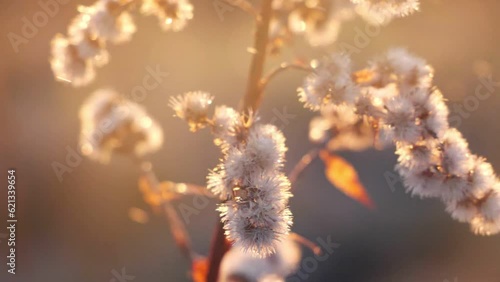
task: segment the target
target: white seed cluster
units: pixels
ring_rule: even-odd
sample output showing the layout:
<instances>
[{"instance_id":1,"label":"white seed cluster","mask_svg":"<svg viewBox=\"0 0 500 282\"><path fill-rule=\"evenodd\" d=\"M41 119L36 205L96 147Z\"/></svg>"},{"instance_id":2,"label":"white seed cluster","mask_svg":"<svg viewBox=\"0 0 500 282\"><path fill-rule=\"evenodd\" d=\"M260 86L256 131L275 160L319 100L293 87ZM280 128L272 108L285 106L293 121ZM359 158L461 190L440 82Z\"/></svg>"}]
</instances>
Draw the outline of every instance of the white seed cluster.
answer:
<instances>
[{"instance_id":1,"label":"white seed cluster","mask_svg":"<svg viewBox=\"0 0 500 282\"><path fill-rule=\"evenodd\" d=\"M162 28L167 31L178 31L184 28L189 20L193 18L193 7L188 0L99 0L90 6L79 6L79 13L68 26L67 35L57 34L51 42L51 57L50 62L55 77L59 80L67 82L76 87L88 85L95 79L96 69L108 63L109 55L106 47L109 43L118 44L129 41L136 31L136 27L130 13L140 2L142 15L154 15L158 17Z\"/></svg>"},{"instance_id":2,"label":"white seed cluster","mask_svg":"<svg viewBox=\"0 0 500 282\"><path fill-rule=\"evenodd\" d=\"M355 8L358 14L368 22L372 24L380 25L389 23L392 19L407 16L419 10L420 6L420 0L350 0L357 6Z\"/></svg>"},{"instance_id":3,"label":"white seed cluster","mask_svg":"<svg viewBox=\"0 0 500 282\"><path fill-rule=\"evenodd\" d=\"M179 31L183 29L187 24L187 22L193 18L193 6L189 0L142 0L141 12L147 15L152 15L157 17L159 21L161 28L166 31L172 30L173 31Z\"/></svg>"},{"instance_id":4,"label":"white seed cluster","mask_svg":"<svg viewBox=\"0 0 500 282\"><path fill-rule=\"evenodd\" d=\"M397 170L400 174L408 191L416 196L440 198L446 205L446 210L456 219L462 222L469 222L473 231L478 234L487 235L500 233L500 183L491 166L484 158L474 155L469 151L467 143L458 130L449 126L448 119L448 110L441 92L432 85L433 69L425 61L410 54L405 49L393 49L383 56L374 60L366 69L350 74L348 81L346 73L351 72L349 58L338 54L336 59L328 58L305 79L304 85L299 90L299 100L303 101L305 106L314 110L322 109L322 113L331 119L324 109L332 106L336 108L349 107L360 116L371 119L376 124L380 139L395 142L398 159ZM320 133L332 127L321 122L313 122L311 130L316 138L325 138ZM358 120L345 117L340 122L355 124ZM351 135L352 142L358 142L355 135Z\"/></svg>"},{"instance_id":5,"label":"white seed cluster","mask_svg":"<svg viewBox=\"0 0 500 282\"><path fill-rule=\"evenodd\" d=\"M256 256L267 257L275 252L277 244L287 236L292 222L292 216L288 206L288 201L291 196L289 180L282 171L286 152L285 138L279 129L273 125L258 123L255 114L242 114L227 106L216 106L213 117L209 118L207 112L212 101L211 95L203 92L190 92L172 99L170 104L177 116L187 121L191 130L196 130L207 126L211 127L215 138L215 142L221 149L223 156L220 163L210 173L207 178L207 188L224 200L219 209L228 240L233 241L235 246L244 250Z\"/></svg>"},{"instance_id":6,"label":"white seed cluster","mask_svg":"<svg viewBox=\"0 0 500 282\"><path fill-rule=\"evenodd\" d=\"M121 43L129 40L136 29L130 14L126 11L124 2L119 0L99 0L91 6L85 7L79 7L79 13L73 20L68 28L67 36L59 34L53 39L51 44L52 48L51 64L53 72L57 79L71 83L75 87L87 85L95 79L95 68L102 66L109 62L109 57L106 47L106 43Z\"/></svg>"},{"instance_id":7,"label":"white seed cluster","mask_svg":"<svg viewBox=\"0 0 500 282\"><path fill-rule=\"evenodd\" d=\"M161 146L163 142L163 133L160 127L145 111L142 107L122 97L113 90L105 89L101 89L93 93L83 104L80 111L81 128L80 141L80 147L83 154L104 163L108 162L113 152L136 156L140 157L144 155L158 150Z\"/></svg>"},{"instance_id":8,"label":"white seed cluster","mask_svg":"<svg viewBox=\"0 0 500 282\"><path fill-rule=\"evenodd\" d=\"M285 281L287 276L295 272L299 266L301 259L301 249L298 243L289 237L277 244L276 253L266 258L257 258L237 247L231 248L225 255L221 263L219 278L218 282L244 281L275 282Z\"/></svg>"},{"instance_id":9,"label":"white seed cluster","mask_svg":"<svg viewBox=\"0 0 500 282\"><path fill-rule=\"evenodd\" d=\"M356 113L355 108L346 104L335 104L331 103L321 107L320 111L321 115L313 118L310 123L309 130L309 138L311 142L318 143L326 143L326 147L331 151L340 151L344 150L355 151L361 151L373 147L375 138L375 131L366 118L360 116ZM384 144L376 144L380 146Z\"/></svg>"},{"instance_id":10,"label":"white seed cluster","mask_svg":"<svg viewBox=\"0 0 500 282\"><path fill-rule=\"evenodd\" d=\"M389 23L392 19L406 16L411 14L418 10L420 5L420 0L277 0L273 1L274 12L271 20L269 33L272 49L276 52L286 42L292 41L294 36L298 36L302 35L311 46L326 46L336 42L343 23L359 16L369 23L375 25L384 25Z\"/></svg>"}]
</instances>

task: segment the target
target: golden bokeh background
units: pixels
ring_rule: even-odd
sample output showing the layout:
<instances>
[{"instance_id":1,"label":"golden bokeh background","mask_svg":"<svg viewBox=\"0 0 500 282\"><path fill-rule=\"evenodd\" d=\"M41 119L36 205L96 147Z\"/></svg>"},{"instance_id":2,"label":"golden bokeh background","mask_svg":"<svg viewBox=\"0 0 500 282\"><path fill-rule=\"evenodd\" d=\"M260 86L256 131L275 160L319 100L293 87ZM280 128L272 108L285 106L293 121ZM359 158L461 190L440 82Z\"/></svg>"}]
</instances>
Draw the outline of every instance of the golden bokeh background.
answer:
<instances>
[{"instance_id":1,"label":"golden bokeh background","mask_svg":"<svg viewBox=\"0 0 500 282\"><path fill-rule=\"evenodd\" d=\"M128 216L129 208L136 207L147 209L137 189L138 172L128 159L118 156L107 166L85 159L59 182L52 167L53 162L65 163L67 149L76 150L79 130L78 109L89 93L101 87L112 87L127 95L142 82L149 66L170 73L160 86L148 92L143 104L164 130L165 140L163 148L150 158L162 180L204 184L208 169L214 167L220 155L207 130L192 134L184 122L174 118L167 105L168 97L191 90L205 90L216 96L215 103L236 106L245 90L253 28L251 18L239 10L227 11L220 19L211 0L193 0L195 16L186 29L179 33L161 32L155 18L135 15L138 31L128 44L109 47L111 62L97 72L97 80L89 86L77 89L54 80L49 64L50 40L57 32L64 32L78 5L93 3L87 0L69 0L53 18L15 52L7 36L10 32L21 34L23 16L29 19L41 9L36 0L1 0L0 5L0 116L0 168L4 178L8 168L16 168L18 183L17 275L13 276L6 272L7 243L0 238L0 281L38 281L107 282L113 278L112 270L124 268L140 282L188 281L188 265L176 248L166 225L161 218L154 217L145 225L132 222ZM369 211L331 187L323 175L322 163L315 162L298 182L291 205L295 218L294 231L312 240L329 237L342 246L312 274L307 281L441 282L446 281L500 282L500 236L478 237L469 232L467 225L452 220L438 201L411 198L398 183L392 192L383 175L392 171L396 159L391 149L341 154L356 165L361 179L379 208ZM436 69L435 83L443 92L451 108L468 100L480 83L478 75L492 75L494 81L500 81L500 39L499 24L500 2L495 0L422 0L421 12L406 18L396 20L380 31L354 58L358 65L393 46L401 46L426 59ZM298 71L291 71L281 75L269 85L260 113L264 121L274 120L283 130L288 139L287 172L311 146L307 139L309 119L314 116L297 101L296 90L305 75ZM462 118L458 126L470 143L472 151L487 158L500 171L499 133L500 85L496 85L487 100L482 100L468 118ZM188 226L197 250L206 254L217 217L212 201L199 215L192 216ZM268 61L268 67L294 57L311 59L320 57L336 47L312 50L299 38L293 46ZM365 29L366 23L359 19L344 25L338 41L353 44L357 29ZM0 187L0 226L6 225L6 183ZM284 109L295 117L288 123L275 118ZM182 201L190 205L193 199L187 198Z\"/></svg>"}]
</instances>

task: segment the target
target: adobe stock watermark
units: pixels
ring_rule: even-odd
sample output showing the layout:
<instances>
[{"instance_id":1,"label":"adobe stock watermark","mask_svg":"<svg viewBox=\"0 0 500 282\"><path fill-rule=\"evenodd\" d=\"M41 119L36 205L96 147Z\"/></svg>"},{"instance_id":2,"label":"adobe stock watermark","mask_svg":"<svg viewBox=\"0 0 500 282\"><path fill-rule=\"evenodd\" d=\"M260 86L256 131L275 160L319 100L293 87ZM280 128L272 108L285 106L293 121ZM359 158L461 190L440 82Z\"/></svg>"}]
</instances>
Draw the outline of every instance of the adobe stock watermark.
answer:
<instances>
[{"instance_id":1,"label":"adobe stock watermark","mask_svg":"<svg viewBox=\"0 0 500 282\"><path fill-rule=\"evenodd\" d=\"M295 119L297 115L288 113L288 109L287 106L283 106L281 111L277 108L273 108L272 110L273 116L270 120L270 123L276 125L281 131L282 129L290 124L291 120Z\"/></svg>"},{"instance_id":2,"label":"adobe stock watermark","mask_svg":"<svg viewBox=\"0 0 500 282\"><path fill-rule=\"evenodd\" d=\"M48 23L50 18L54 18L59 12L61 7L59 6L69 3L69 0L41 0L37 2L40 9L31 16L31 18L25 17L27 16L21 18L21 26L20 33L10 32L6 35L15 53L18 53L20 45L29 43L29 40L33 39L38 33L39 29L45 27Z\"/></svg>"},{"instance_id":3,"label":"adobe stock watermark","mask_svg":"<svg viewBox=\"0 0 500 282\"><path fill-rule=\"evenodd\" d=\"M469 96L465 97L461 103L454 103L450 105L451 112L449 118L449 122L451 126L456 128L460 127L464 119L470 118L472 112L476 111L479 107L481 101L484 101L490 98L495 92L496 88L500 87L500 82L494 81L491 75L486 76L479 76L479 84L476 86L474 94Z\"/></svg>"},{"instance_id":4,"label":"adobe stock watermark","mask_svg":"<svg viewBox=\"0 0 500 282\"><path fill-rule=\"evenodd\" d=\"M231 5L224 0L214 0L212 3L213 6L216 12L218 17L221 22L224 21L224 14L228 12L233 12L236 8Z\"/></svg>"},{"instance_id":5,"label":"adobe stock watermark","mask_svg":"<svg viewBox=\"0 0 500 282\"><path fill-rule=\"evenodd\" d=\"M221 22L224 21L224 15L228 12L232 12L236 9L240 11L242 11L243 10L238 7L243 7L243 9L249 10L255 8L253 8L250 0L213 0L212 3L213 7L216 12L218 17Z\"/></svg>"},{"instance_id":6,"label":"adobe stock watermark","mask_svg":"<svg viewBox=\"0 0 500 282\"><path fill-rule=\"evenodd\" d=\"M381 33L381 29L385 26L384 24L388 22L388 18L392 17L388 15L379 15L370 22L365 22L364 28L354 27L354 35L352 44L345 42L339 42L338 45L340 52L344 53L350 57L353 53L359 54L366 48L371 44L372 40L376 37Z\"/></svg>"},{"instance_id":7,"label":"adobe stock watermark","mask_svg":"<svg viewBox=\"0 0 500 282\"><path fill-rule=\"evenodd\" d=\"M402 188L404 188L404 184L403 180L399 174L393 171L388 171L384 172L384 178L391 191L394 192L396 191L397 186L399 186Z\"/></svg>"},{"instance_id":8,"label":"adobe stock watermark","mask_svg":"<svg viewBox=\"0 0 500 282\"><path fill-rule=\"evenodd\" d=\"M155 66L155 68L148 66L145 69L147 73L142 80L142 84L134 87L131 89L133 90L124 97L136 103L140 103L145 100L149 92L160 86L169 74L160 70L159 64ZM75 149L70 146L66 146L66 155L63 163L55 161L51 163L52 168L60 183L63 181L63 177L66 173L70 173L81 164L83 159L81 149ZM109 119L103 119L97 127L97 129L92 136L86 136L86 138L90 144L98 144L100 140L102 140L111 129L112 121ZM130 110L127 106L125 110L118 113L124 117L130 114Z\"/></svg>"},{"instance_id":9,"label":"adobe stock watermark","mask_svg":"<svg viewBox=\"0 0 500 282\"><path fill-rule=\"evenodd\" d=\"M320 255L315 254L311 256L306 257L302 259L299 268L296 273L292 276L286 281L295 282L304 281L308 279L312 273L318 269L320 263L325 261L329 259L332 255L336 249L338 249L341 245L337 243L332 242L331 235L328 235L326 240L320 237L316 239L317 244L321 247L322 254Z\"/></svg>"},{"instance_id":10,"label":"adobe stock watermark","mask_svg":"<svg viewBox=\"0 0 500 282\"><path fill-rule=\"evenodd\" d=\"M128 274L127 275L126 268L124 267L122 267L120 271L118 271L115 269L112 270L111 273L113 277L108 281L110 282L122 282L133 281L135 278L136 277Z\"/></svg>"}]
</instances>

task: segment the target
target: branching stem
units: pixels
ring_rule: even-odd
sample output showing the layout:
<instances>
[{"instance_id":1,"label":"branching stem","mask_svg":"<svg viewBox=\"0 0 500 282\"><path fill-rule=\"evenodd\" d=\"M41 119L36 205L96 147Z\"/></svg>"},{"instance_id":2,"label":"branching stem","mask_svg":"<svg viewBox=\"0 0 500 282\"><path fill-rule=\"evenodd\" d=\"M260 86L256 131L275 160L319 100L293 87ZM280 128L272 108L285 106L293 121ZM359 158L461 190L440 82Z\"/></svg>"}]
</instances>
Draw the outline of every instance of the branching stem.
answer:
<instances>
[{"instance_id":1,"label":"branching stem","mask_svg":"<svg viewBox=\"0 0 500 282\"><path fill-rule=\"evenodd\" d=\"M292 187L295 182L302 173L312 162L314 160L319 156L319 153L320 149L318 148L313 148L301 158L301 159L295 166L289 174L288 176L291 183L292 183Z\"/></svg>"},{"instance_id":2,"label":"branching stem","mask_svg":"<svg viewBox=\"0 0 500 282\"><path fill-rule=\"evenodd\" d=\"M272 0L262 0L260 15L256 23L257 29L255 34L254 45L253 49L254 53L251 61L246 93L243 98L241 107L245 110L251 110L255 112L259 106L262 98L262 92L260 86L260 82L262 78L267 52L267 48L269 40L268 36L269 32L269 26L272 14Z\"/></svg>"},{"instance_id":3,"label":"branching stem","mask_svg":"<svg viewBox=\"0 0 500 282\"><path fill-rule=\"evenodd\" d=\"M160 207L164 215L168 222L168 225L178 247L188 260L192 264L198 255L193 251L189 234L184 223L180 218L174 208L169 201L163 201ZM157 177L152 168L151 163L147 162L140 163L141 172L147 180L153 189L159 190L159 182Z\"/></svg>"},{"instance_id":4,"label":"branching stem","mask_svg":"<svg viewBox=\"0 0 500 282\"><path fill-rule=\"evenodd\" d=\"M302 62L292 62L290 63L286 62L281 64L276 68L271 71L261 79L259 87L260 87L260 91L263 92L265 88L271 80L273 78L280 73L285 71L287 70L294 69L307 71L311 71L314 69L308 65Z\"/></svg>"}]
</instances>

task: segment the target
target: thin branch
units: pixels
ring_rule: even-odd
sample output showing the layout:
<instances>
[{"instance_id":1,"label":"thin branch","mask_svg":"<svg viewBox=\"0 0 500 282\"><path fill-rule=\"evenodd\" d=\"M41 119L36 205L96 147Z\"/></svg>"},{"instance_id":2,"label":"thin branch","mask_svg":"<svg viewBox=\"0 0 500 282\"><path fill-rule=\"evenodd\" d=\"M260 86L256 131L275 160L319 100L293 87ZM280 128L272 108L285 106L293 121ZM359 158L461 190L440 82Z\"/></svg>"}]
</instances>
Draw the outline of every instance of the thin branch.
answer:
<instances>
[{"instance_id":1,"label":"thin branch","mask_svg":"<svg viewBox=\"0 0 500 282\"><path fill-rule=\"evenodd\" d=\"M313 149L312 149L301 158L301 159L295 166L289 174L288 176L291 183L293 184L307 167L312 163L312 161L318 157L320 149L319 148L315 148Z\"/></svg>"},{"instance_id":2,"label":"thin branch","mask_svg":"<svg viewBox=\"0 0 500 282\"><path fill-rule=\"evenodd\" d=\"M211 198L215 198L216 196L212 193L204 186L188 183L175 183L174 186L174 192L179 194L188 196L190 195L205 196Z\"/></svg>"},{"instance_id":3,"label":"thin branch","mask_svg":"<svg viewBox=\"0 0 500 282\"><path fill-rule=\"evenodd\" d=\"M180 218L174 208L169 201L163 201L160 207L161 207L166 219L167 219L170 230L173 236L178 247L182 252L189 260L190 263L192 264L197 255L193 250L191 243L190 237L186 229L185 225ZM148 162L144 162L140 164L141 170L151 186L155 190L159 190L159 182L157 177L152 168L152 164Z\"/></svg>"},{"instance_id":4,"label":"thin branch","mask_svg":"<svg viewBox=\"0 0 500 282\"><path fill-rule=\"evenodd\" d=\"M301 244L306 247L307 247L313 251L315 255L321 255L322 253L320 246L306 238L296 233L292 233L294 232L290 233L290 238L296 242Z\"/></svg>"},{"instance_id":5,"label":"thin branch","mask_svg":"<svg viewBox=\"0 0 500 282\"><path fill-rule=\"evenodd\" d=\"M312 67L302 62L286 62L281 64L277 67L271 71L260 80L260 91L262 92L268 84L272 78L273 78L280 73L287 70L291 69L295 69L307 71L311 71Z\"/></svg>"},{"instance_id":6,"label":"thin branch","mask_svg":"<svg viewBox=\"0 0 500 282\"><path fill-rule=\"evenodd\" d=\"M247 13L251 15L257 19L259 19L259 13L257 9L248 1L244 0L224 0L230 5L236 7Z\"/></svg>"},{"instance_id":7,"label":"thin branch","mask_svg":"<svg viewBox=\"0 0 500 282\"><path fill-rule=\"evenodd\" d=\"M212 240L211 244L212 248L208 259L210 263L207 275L206 282L215 282L219 281L218 279L221 262L226 252L230 249L231 245L227 240L225 236L223 227L223 223L219 220L216 226L215 233Z\"/></svg>"},{"instance_id":8,"label":"thin branch","mask_svg":"<svg viewBox=\"0 0 500 282\"><path fill-rule=\"evenodd\" d=\"M267 53L267 49L269 38L269 28L271 17L273 12L272 7L272 0L263 0L261 4L260 18L257 22L257 29L255 35L254 46L252 49L254 52L250 66L247 88L245 95L243 98L242 105L243 110L251 110L255 111L259 107L262 97L262 93L260 87L260 81L262 77Z\"/></svg>"}]
</instances>

